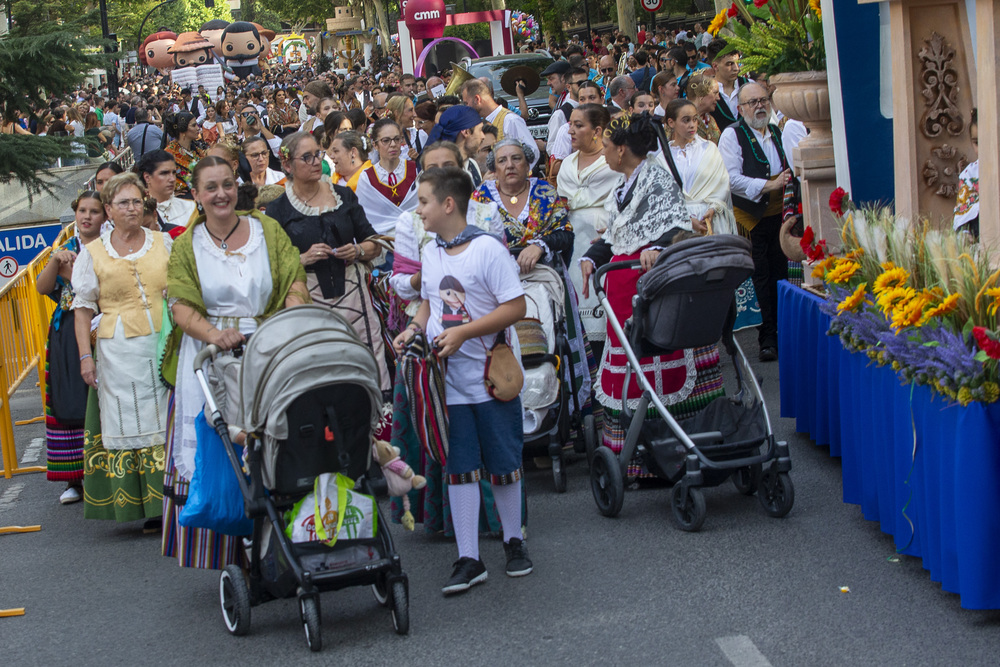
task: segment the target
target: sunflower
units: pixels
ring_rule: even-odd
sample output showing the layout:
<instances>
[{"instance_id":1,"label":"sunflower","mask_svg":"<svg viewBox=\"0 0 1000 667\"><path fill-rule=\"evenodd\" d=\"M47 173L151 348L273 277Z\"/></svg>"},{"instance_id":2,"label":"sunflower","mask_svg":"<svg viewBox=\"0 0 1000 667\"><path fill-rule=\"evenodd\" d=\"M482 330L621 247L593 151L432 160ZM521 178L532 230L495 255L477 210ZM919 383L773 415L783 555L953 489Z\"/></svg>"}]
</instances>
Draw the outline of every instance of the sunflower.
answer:
<instances>
[{"instance_id":1,"label":"sunflower","mask_svg":"<svg viewBox=\"0 0 1000 667\"><path fill-rule=\"evenodd\" d=\"M909 274L904 268L894 267L885 271L876 278L873 287L874 294L880 294L890 289L902 287L908 280Z\"/></svg>"},{"instance_id":2,"label":"sunflower","mask_svg":"<svg viewBox=\"0 0 1000 667\"><path fill-rule=\"evenodd\" d=\"M829 270L838 259L834 256L830 256L817 264L813 269L811 274L813 278L823 279L827 270Z\"/></svg>"},{"instance_id":3,"label":"sunflower","mask_svg":"<svg viewBox=\"0 0 1000 667\"><path fill-rule=\"evenodd\" d=\"M851 260L856 260L861 257L864 253L863 248L858 248L846 254L845 258Z\"/></svg>"},{"instance_id":4,"label":"sunflower","mask_svg":"<svg viewBox=\"0 0 1000 667\"><path fill-rule=\"evenodd\" d=\"M718 14L717 14L707 28L707 32L714 36L717 36L718 32L726 25L728 8L718 11Z\"/></svg>"},{"instance_id":5,"label":"sunflower","mask_svg":"<svg viewBox=\"0 0 1000 667\"><path fill-rule=\"evenodd\" d=\"M998 309L1000 306L1000 287L994 287L992 288L988 288L985 292L985 296L993 299L993 302L988 306L987 311L991 316L996 316Z\"/></svg>"},{"instance_id":6,"label":"sunflower","mask_svg":"<svg viewBox=\"0 0 1000 667\"><path fill-rule=\"evenodd\" d=\"M898 303L896 309L893 311L891 324L892 328L897 330L916 325L922 318L924 308L928 303L926 299L921 295L914 295L912 298L905 302Z\"/></svg>"},{"instance_id":7,"label":"sunflower","mask_svg":"<svg viewBox=\"0 0 1000 667\"><path fill-rule=\"evenodd\" d=\"M877 304L887 318L890 317L891 313L898 308L901 304L909 302L915 295L915 289L907 287L895 287L884 292L877 297Z\"/></svg>"},{"instance_id":8,"label":"sunflower","mask_svg":"<svg viewBox=\"0 0 1000 667\"><path fill-rule=\"evenodd\" d=\"M822 19L822 15L821 8L819 0L809 0L809 5L815 14L818 19Z\"/></svg>"},{"instance_id":9,"label":"sunflower","mask_svg":"<svg viewBox=\"0 0 1000 667\"><path fill-rule=\"evenodd\" d=\"M837 314L847 311L853 312L864 302L866 294L865 290L866 290L867 283L861 283L852 294L845 298L842 302L837 305Z\"/></svg>"},{"instance_id":10,"label":"sunflower","mask_svg":"<svg viewBox=\"0 0 1000 667\"><path fill-rule=\"evenodd\" d=\"M826 275L826 281L834 283L846 283L862 267L857 262L841 259L835 265Z\"/></svg>"},{"instance_id":11,"label":"sunflower","mask_svg":"<svg viewBox=\"0 0 1000 667\"><path fill-rule=\"evenodd\" d=\"M943 316L949 314L957 308L960 295L956 293L950 295L944 299L941 303L926 311L923 316L916 326L922 326L934 318Z\"/></svg>"}]
</instances>

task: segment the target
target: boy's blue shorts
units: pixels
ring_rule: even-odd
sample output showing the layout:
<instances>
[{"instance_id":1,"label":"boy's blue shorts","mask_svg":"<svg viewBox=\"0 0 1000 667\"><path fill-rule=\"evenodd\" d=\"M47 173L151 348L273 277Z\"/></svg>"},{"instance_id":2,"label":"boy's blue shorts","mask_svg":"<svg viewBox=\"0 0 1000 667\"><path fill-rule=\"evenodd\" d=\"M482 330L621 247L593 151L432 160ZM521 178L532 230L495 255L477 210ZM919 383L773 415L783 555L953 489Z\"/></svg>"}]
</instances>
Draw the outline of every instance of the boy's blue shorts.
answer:
<instances>
[{"instance_id":1,"label":"boy's blue shorts","mask_svg":"<svg viewBox=\"0 0 1000 667\"><path fill-rule=\"evenodd\" d=\"M485 403L449 405L449 451L446 465L450 484L457 484L477 482L481 479L484 466L494 484L509 484L521 479L523 443L523 418L520 397L507 402L492 399Z\"/></svg>"}]
</instances>

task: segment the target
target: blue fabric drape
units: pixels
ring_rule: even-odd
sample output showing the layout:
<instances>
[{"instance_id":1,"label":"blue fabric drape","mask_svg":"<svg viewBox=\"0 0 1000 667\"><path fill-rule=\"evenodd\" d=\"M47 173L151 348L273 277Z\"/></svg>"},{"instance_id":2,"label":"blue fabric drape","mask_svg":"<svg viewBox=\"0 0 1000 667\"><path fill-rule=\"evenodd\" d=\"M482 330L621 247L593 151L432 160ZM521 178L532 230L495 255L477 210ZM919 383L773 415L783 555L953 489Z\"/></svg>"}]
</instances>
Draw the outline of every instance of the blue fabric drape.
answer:
<instances>
[{"instance_id":1,"label":"blue fabric drape","mask_svg":"<svg viewBox=\"0 0 1000 667\"><path fill-rule=\"evenodd\" d=\"M825 335L831 319L819 310L822 299L786 282L779 284L780 378L781 417L795 418L797 431L808 433L817 444L829 445L831 455L842 457L843 502L860 505L865 517L878 523L908 555L920 557L932 580L940 582L945 590L959 594L964 609L1000 609L1000 569L996 556L1000 551L1000 404L973 403L964 408L932 394L928 388L905 386L891 368L874 366L865 355L845 351L838 338ZM915 424L918 445L915 461L913 455Z\"/></svg>"}]
</instances>

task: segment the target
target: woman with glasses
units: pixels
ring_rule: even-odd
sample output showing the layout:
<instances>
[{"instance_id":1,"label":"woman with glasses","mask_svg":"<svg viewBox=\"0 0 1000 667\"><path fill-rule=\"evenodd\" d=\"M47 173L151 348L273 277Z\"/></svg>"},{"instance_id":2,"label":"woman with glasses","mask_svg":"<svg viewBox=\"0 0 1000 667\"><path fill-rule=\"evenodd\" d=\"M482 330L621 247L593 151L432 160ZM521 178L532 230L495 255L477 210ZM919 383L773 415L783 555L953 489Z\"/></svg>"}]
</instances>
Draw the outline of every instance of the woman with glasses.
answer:
<instances>
[{"instance_id":1,"label":"woman with glasses","mask_svg":"<svg viewBox=\"0 0 1000 667\"><path fill-rule=\"evenodd\" d=\"M285 176L280 172L270 169L268 165L271 150L266 140L258 135L244 141L241 148L250 166L250 179L256 186L261 187L268 185L285 185Z\"/></svg>"},{"instance_id":2,"label":"woman with glasses","mask_svg":"<svg viewBox=\"0 0 1000 667\"><path fill-rule=\"evenodd\" d=\"M381 257L384 247L366 216L366 211L350 188L338 185L322 174L323 151L310 133L298 132L284 138L279 152L288 183L283 194L266 207L266 215L278 221L299 250L301 262L306 271L306 282L312 302L331 308L346 318L361 338L372 349L379 367L380 388L388 392L391 388L385 357L385 343L381 321L370 294L368 283L371 265Z\"/></svg>"},{"instance_id":3,"label":"woman with glasses","mask_svg":"<svg viewBox=\"0 0 1000 667\"><path fill-rule=\"evenodd\" d=\"M157 347L163 321L167 266L172 240L168 235L142 228L145 189L136 174L126 173L111 177L101 193L102 202L115 227L83 247L73 266L75 329L80 356L80 371L85 383L97 391L100 416L88 406L84 451L84 518L111 519L121 522L144 520L143 532L159 532L162 512L165 432L167 421L167 390L159 378ZM96 313L102 313L96 328L96 343L92 345L91 334Z\"/></svg>"},{"instance_id":4,"label":"woman with glasses","mask_svg":"<svg viewBox=\"0 0 1000 667\"><path fill-rule=\"evenodd\" d=\"M415 161L400 159L405 140L401 127L392 118L382 118L373 125L371 134L378 159L360 176L356 192L370 223L380 235L392 235L400 213L415 210L417 205L416 188L417 165Z\"/></svg>"}]
</instances>

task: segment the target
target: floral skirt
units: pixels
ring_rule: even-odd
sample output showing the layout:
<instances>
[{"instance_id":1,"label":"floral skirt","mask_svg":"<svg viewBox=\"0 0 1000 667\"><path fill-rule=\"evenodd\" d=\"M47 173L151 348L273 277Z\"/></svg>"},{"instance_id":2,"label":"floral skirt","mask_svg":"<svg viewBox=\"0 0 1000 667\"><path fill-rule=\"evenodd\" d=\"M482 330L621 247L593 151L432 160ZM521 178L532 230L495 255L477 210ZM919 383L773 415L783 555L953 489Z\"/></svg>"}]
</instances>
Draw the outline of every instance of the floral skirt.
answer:
<instances>
[{"instance_id":1,"label":"floral skirt","mask_svg":"<svg viewBox=\"0 0 1000 667\"><path fill-rule=\"evenodd\" d=\"M120 523L161 517L162 511L165 452L162 444L134 450L106 450L102 441L97 393L91 388L88 400L84 432L84 515L86 519L114 520Z\"/></svg>"}]
</instances>

